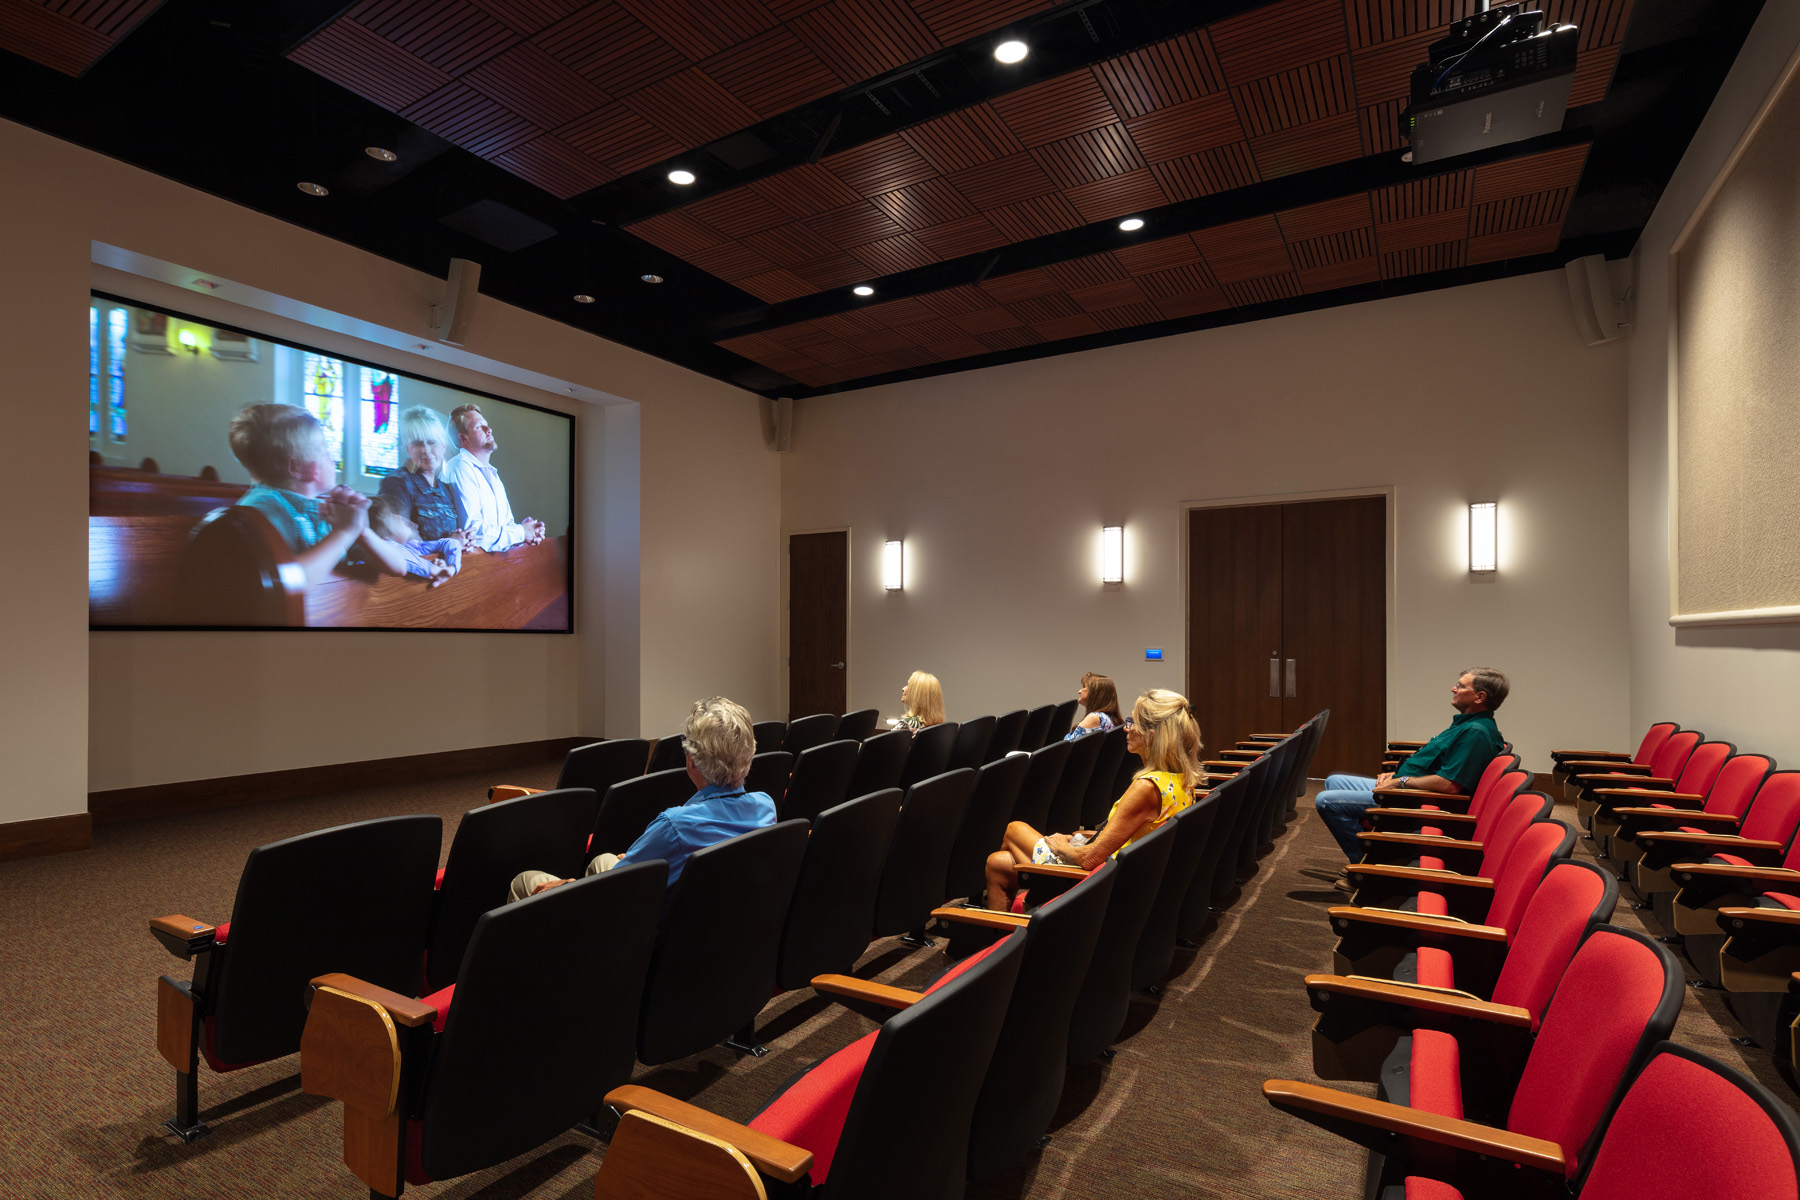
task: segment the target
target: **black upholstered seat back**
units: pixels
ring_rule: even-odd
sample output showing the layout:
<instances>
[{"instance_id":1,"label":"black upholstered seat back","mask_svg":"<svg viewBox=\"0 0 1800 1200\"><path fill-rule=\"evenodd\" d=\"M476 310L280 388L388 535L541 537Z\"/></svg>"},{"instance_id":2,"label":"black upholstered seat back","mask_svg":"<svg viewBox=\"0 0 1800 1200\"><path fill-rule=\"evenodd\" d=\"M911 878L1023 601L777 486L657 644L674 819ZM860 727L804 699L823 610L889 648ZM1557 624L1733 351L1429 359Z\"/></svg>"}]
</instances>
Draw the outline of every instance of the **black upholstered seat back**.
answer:
<instances>
[{"instance_id":1,"label":"black upholstered seat back","mask_svg":"<svg viewBox=\"0 0 1800 1200\"><path fill-rule=\"evenodd\" d=\"M427 1072L422 1109L421 1163L434 1179L449 1179L491 1166L540 1146L600 1109L606 1091L629 1080L633 1066L633 1035L665 886L667 864L656 860L584 878L482 915L470 940L445 1028L436 1039Z\"/></svg>"},{"instance_id":2,"label":"black upholstered seat back","mask_svg":"<svg viewBox=\"0 0 1800 1200\"><path fill-rule=\"evenodd\" d=\"M1173 960L1179 921L1185 900L1215 826L1218 809L1217 798L1209 794L1175 815L1169 823L1176 826L1175 843L1139 940L1132 973L1132 988L1141 989L1161 984Z\"/></svg>"},{"instance_id":3,"label":"black upholstered seat back","mask_svg":"<svg viewBox=\"0 0 1800 1200\"><path fill-rule=\"evenodd\" d=\"M1071 699L1058 704L1055 708L1048 724L1045 735L1046 742L1063 738L1072 730L1074 716L1079 706L1078 700Z\"/></svg>"},{"instance_id":4,"label":"black upholstered seat back","mask_svg":"<svg viewBox=\"0 0 1800 1200\"><path fill-rule=\"evenodd\" d=\"M457 829L433 908L426 964L426 990L435 991L454 983L471 933L483 913L507 901L509 881L520 871L536 868L561 878L580 877L585 867L584 842L594 824L600 801L592 789L584 787L553 790L476 808L465 814Z\"/></svg>"},{"instance_id":5,"label":"black upholstered seat back","mask_svg":"<svg viewBox=\"0 0 1800 1200\"><path fill-rule=\"evenodd\" d=\"M754 755L750 769L744 781L744 787L747 792L759 792L769 795L779 806L788 787L794 764L794 757L785 751L773 750Z\"/></svg>"},{"instance_id":6,"label":"black upholstered seat back","mask_svg":"<svg viewBox=\"0 0 1800 1200\"><path fill-rule=\"evenodd\" d=\"M985 753L997 719L990 714L961 723L948 760L948 769L977 768L987 761Z\"/></svg>"},{"instance_id":7,"label":"black upholstered seat back","mask_svg":"<svg viewBox=\"0 0 1800 1200\"><path fill-rule=\"evenodd\" d=\"M641 835L655 817L664 810L682 805L695 794L695 788L684 767L661 771L623 781L612 786L602 798L592 840L586 850L590 856L606 852L621 854Z\"/></svg>"},{"instance_id":8,"label":"black upholstered seat back","mask_svg":"<svg viewBox=\"0 0 1800 1200\"><path fill-rule=\"evenodd\" d=\"M1229 900L1246 865L1246 855L1252 864L1254 860L1255 821L1261 810L1262 802L1273 786L1272 774L1274 761L1267 753L1250 763L1240 774L1245 777L1242 800L1239 805L1223 851L1217 864L1212 883L1212 901L1215 907L1223 907Z\"/></svg>"},{"instance_id":9,"label":"black upholstered seat back","mask_svg":"<svg viewBox=\"0 0 1800 1200\"><path fill-rule=\"evenodd\" d=\"M1174 845L1177 828L1170 822L1119 851L1113 860L1117 873L1106 916L1072 1013L1068 1045L1070 1066L1088 1062L1110 1046L1123 1026L1130 1003L1130 979L1138 942Z\"/></svg>"},{"instance_id":10,"label":"black upholstered seat back","mask_svg":"<svg viewBox=\"0 0 1800 1200\"><path fill-rule=\"evenodd\" d=\"M1114 800L1121 796L1138 773L1144 769L1143 761L1139 755L1127 750L1122 756L1114 776L1112 788L1112 796Z\"/></svg>"},{"instance_id":11,"label":"black upholstered seat back","mask_svg":"<svg viewBox=\"0 0 1800 1200\"><path fill-rule=\"evenodd\" d=\"M1026 709L1016 709L998 716L984 756L984 762L995 761L1021 748L1020 741L1024 732L1026 719L1029 714Z\"/></svg>"},{"instance_id":12,"label":"black upholstered seat back","mask_svg":"<svg viewBox=\"0 0 1800 1200\"><path fill-rule=\"evenodd\" d=\"M835 734L835 739L863 741L874 734L879 718L879 710L875 708L865 708L846 713L841 719Z\"/></svg>"},{"instance_id":13,"label":"black upholstered seat back","mask_svg":"<svg viewBox=\"0 0 1800 1200\"><path fill-rule=\"evenodd\" d=\"M645 773L651 774L685 767L684 734L677 732L658 739L652 751Z\"/></svg>"},{"instance_id":14,"label":"black upholstered seat back","mask_svg":"<svg viewBox=\"0 0 1800 1200\"><path fill-rule=\"evenodd\" d=\"M902 789L908 789L920 781L939 775L950 769L949 760L960 726L954 722L944 722L918 730L912 735L913 741L900 781Z\"/></svg>"},{"instance_id":15,"label":"black upholstered seat back","mask_svg":"<svg viewBox=\"0 0 1800 1200\"><path fill-rule=\"evenodd\" d=\"M852 740L834 740L807 750L797 758L785 800L778 804L778 817L783 820L799 818L810 821L824 810L840 804L848 797L850 782L859 755L860 745Z\"/></svg>"},{"instance_id":16,"label":"black upholstered seat back","mask_svg":"<svg viewBox=\"0 0 1800 1200\"><path fill-rule=\"evenodd\" d=\"M1104 921L1118 868L1116 862L1108 861L1082 882L1037 911L1026 930L1026 948L1017 983L973 1116L968 1163L969 1177L980 1182L1003 1172L1027 1156L1047 1129L1063 1092L1067 1057L1052 1050L1067 1043L1074 1007Z\"/></svg>"},{"instance_id":17,"label":"black upholstered seat back","mask_svg":"<svg viewBox=\"0 0 1800 1200\"><path fill-rule=\"evenodd\" d=\"M814 820L783 932L777 963L776 987L784 991L806 986L817 974L849 973L869 943L882 869L900 813L903 794L897 789L887 789L829 808Z\"/></svg>"},{"instance_id":18,"label":"black upholstered seat back","mask_svg":"<svg viewBox=\"0 0 1800 1200\"><path fill-rule=\"evenodd\" d=\"M685 1057L725 1039L754 1019L772 993L777 952L807 842L808 823L792 820L746 833L697 851L687 861L669 899L639 1017L637 1057L650 1066Z\"/></svg>"},{"instance_id":19,"label":"black upholstered seat back","mask_svg":"<svg viewBox=\"0 0 1800 1200\"><path fill-rule=\"evenodd\" d=\"M1104 740L1089 779L1079 815L1079 827L1098 829L1104 822L1112 804L1117 800L1125 788L1117 783L1126 754L1126 732L1121 725L1098 735L1086 735L1096 740Z\"/></svg>"},{"instance_id":20,"label":"black upholstered seat back","mask_svg":"<svg viewBox=\"0 0 1800 1200\"><path fill-rule=\"evenodd\" d=\"M781 748L798 756L813 747L834 739L840 717L831 713L819 713L800 718L789 723Z\"/></svg>"},{"instance_id":21,"label":"black upholstered seat back","mask_svg":"<svg viewBox=\"0 0 1800 1200\"><path fill-rule=\"evenodd\" d=\"M1023 728L1019 748L1026 751L1033 751L1046 744L1046 736L1057 705L1049 704L1032 709L1028 712Z\"/></svg>"},{"instance_id":22,"label":"black upholstered seat back","mask_svg":"<svg viewBox=\"0 0 1800 1200\"><path fill-rule=\"evenodd\" d=\"M1252 781L1245 771L1214 785L1210 793L1214 811L1213 826L1202 847L1196 868L1176 918L1176 934L1185 938L1198 937L1208 926L1221 862L1226 861L1226 851L1235 847L1231 837Z\"/></svg>"},{"instance_id":23,"label":"black upholstered seat back","mask_svg":"<svg viewBox=\"0 0 1800 1200\"><path fill-rule=\"evenodd\" d=\"M1082 809L1089 783L1104 745L1104 738L1097 736L1084 736L1070 743L1070 752L1054 792L1043 833L1055 832L1068 833L1080 827Z\"/></svg>"},{"instance_id":24,"label":"black upholstered seat back","mask_svg":"<svg viewBox=\"0 0 1800 1200\"><path fill-rule=\"evenodd\" d=\"M902 730L889 730L862 741L857 763L852 775L848 792L852 797L899 786L912 745L912 734Z\"/></svg>"},{"instance_id":25,"label":"black upholstered seat back","mask_svg":"<svg viewBox=\"0 0 1800 1200\"><path fill-rule=\"evenodd\" d=\"M650 751L648 740L641 738L625 738L598 742L575 747L567 752L556 784L557 789L589 788L602 797L612 784L645 773Z\"/></svg>"},{"instance_id":26,"label":"black upholstered seat back","mask_svg":"<svg viewBox=\"0 0 1800 1200\"><path fill-rule=\"evenodd\" d=\"M962 824L950 856L944 895L949 897L982 895L985 884L985 862L988 855L1000 849L1006 826L1011 817L1029 762L1028 756L1014 755L979 768Z\"/></svg>"},{"instance_id":27,"label":"black upholstered seat back","mask_svg":"<svg viewBox=\"0 0 1800 1200\"><path fill-rule=\"evenodd\" d=\"M1026 823L1041 833L1060 832L1047 828L1051 803L1073 747L1072 743L1059 741L1030 752L1028 765L1014 809L1012 820Z\"/></svg>"},{"instance_id":28,"label":"black upholstered seat back","mask_svg":"<svg viewBox=\"0 0 1800 1200\"><path fill-rule=\"evenodd\" d=\"M357 822L281 840L251 850L240 878L226 947L216 955L208 1010L212 1017L212 1054L224 1063L246 1063L297 1053L306 1016L302 1001L307 983L318 975L342 971L410 996L418 993L443 823L437 815L416 815Z\"/></svg>"},{"instance_id":29,"label":"black upholstered seat back","mask_svg":"<svg viewBox=\"0 0 1800 1200\"><path fill-rule=\"evenodd\" d=\"M756 750L758 754L780 750L786 734L786 722L778 720L753 722L753 731Z\"/></svg>"},{"instance_id":30,"label":"black upholstered seat back","mask_svg":"<svg viewBox=\"0 0 1800 1200\"><path fill-rule=\"evenodd\" d=\"M943 773L917 783L907 791L882 872L875 913L874 937L905 933L926 923L932 909L942 904L948 863L975 781L975 771L965 769Z\"/></svg>"},{"instance_id":31,"label":"black upholstered seat back","mask_svg":"<svg viewBox=\"0 0 1800 1200\"><path fill-rule=\"evenodd\" d=\"M1013 992L1025 945L1022 930L952 981L887 1021L882 1028L853 1095L822 1200L921 1200L962 1195L971 1114Z\"/></svg>"}]
</instances>

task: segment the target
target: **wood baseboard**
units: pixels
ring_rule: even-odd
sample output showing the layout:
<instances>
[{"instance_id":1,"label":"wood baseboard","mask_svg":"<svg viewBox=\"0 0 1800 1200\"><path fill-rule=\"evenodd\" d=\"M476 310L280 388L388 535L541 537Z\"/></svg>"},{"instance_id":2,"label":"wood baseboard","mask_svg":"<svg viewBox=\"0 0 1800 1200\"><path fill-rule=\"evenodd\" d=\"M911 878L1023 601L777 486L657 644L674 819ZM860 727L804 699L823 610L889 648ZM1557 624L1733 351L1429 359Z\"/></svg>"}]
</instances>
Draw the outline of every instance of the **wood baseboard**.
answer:
<instances>
[{"instance_id":1,"label":"wood baseboard","mask_svg":"<svg viewBox=\"0 0 1800 1200\"><path fill-rule=\"evenodd\" d=\"M0 862L89 849L92 845L92 815L84 812L38 819L0 824Z\"/></svg>"},{"instance_id":2,"label":"wood baseboard","mask_svg":"<svg viewBox=\"0 0 1800 1200\"><path fill-rule=\"evenodd\" d=\"M213 811L251 804L302 798L346 789L422 781L559 761L570 747L600 740L592 737L573 737L455 750L433 753L88 793L88 815L96 827L149 818Z\"/></svg>"}]
</instances>

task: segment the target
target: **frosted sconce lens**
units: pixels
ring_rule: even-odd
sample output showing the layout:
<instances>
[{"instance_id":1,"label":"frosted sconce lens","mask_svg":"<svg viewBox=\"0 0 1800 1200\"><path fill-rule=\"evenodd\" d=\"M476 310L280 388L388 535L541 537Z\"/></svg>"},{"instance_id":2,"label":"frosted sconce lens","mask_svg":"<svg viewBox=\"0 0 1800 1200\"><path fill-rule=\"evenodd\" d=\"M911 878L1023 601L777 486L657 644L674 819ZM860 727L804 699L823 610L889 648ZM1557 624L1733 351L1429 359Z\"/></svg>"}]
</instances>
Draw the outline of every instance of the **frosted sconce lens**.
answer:
<instances>
[{"instance_id":1,"label":"frosted sconce lens","mask_svg":"<svg viewBox=\"0 0 1800 1200\"><path fill-rule=\"evenodd\" d=\"M1116 526L1103 527L1103 535L1101 565L1101 578L1103 583L1121 583L1123 579L1123 528Z\"/></svg>"},{"instance_id":2,"label":"frosted sconce lens","mask_svg":"<svg viewBox=\"0 0 1800 1200\"><path fill-rule=\"evenodd\" d=\"M886 541L884 548L884 588L890 591L903 589L903 541Z\"/></svg>"},{"instance_id":3,"label":"frosted sconce lens","mask_svg":"<svg viewBox=\"0 0 1800 1200\"><path fill-rule=\"evenodd\" d=\"M1493 502L1471 503L1469 509L1469 570L1473 573L1493 573L1497 567L1497 504Z\"/></svg>"}]
</instances>

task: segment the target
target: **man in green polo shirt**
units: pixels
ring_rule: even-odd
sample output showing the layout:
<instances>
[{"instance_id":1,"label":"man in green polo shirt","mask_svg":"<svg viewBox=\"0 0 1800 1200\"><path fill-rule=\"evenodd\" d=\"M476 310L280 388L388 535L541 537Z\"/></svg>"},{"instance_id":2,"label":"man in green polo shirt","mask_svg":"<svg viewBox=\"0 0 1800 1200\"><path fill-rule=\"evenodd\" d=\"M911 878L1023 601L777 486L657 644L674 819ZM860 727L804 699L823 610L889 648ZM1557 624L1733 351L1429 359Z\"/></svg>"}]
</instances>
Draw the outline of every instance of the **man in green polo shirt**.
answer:
<instances>
[{"instance_id":1,"label":"man in green polo shirt","mask_svg":"<svg viewBox=\"0 0 1800 1200\"><path fill-rule=\"evenodd\" d=\"M1508 677L1490 668L1476 668L1462 673L1453 687L1450 700L1457 713L1450 726L1433 738L1391 772L1374 778L1342 774L1331 775L1315 801L1321 817L1351 862L1360 860L1364 853L1356 837L1366 810L1377 805L1374 788L1390 786L1456 795L1470 795L1490 761L1500 753L1503 743L1493 715L1509 693Z\"/></svg>"}]
</instances>

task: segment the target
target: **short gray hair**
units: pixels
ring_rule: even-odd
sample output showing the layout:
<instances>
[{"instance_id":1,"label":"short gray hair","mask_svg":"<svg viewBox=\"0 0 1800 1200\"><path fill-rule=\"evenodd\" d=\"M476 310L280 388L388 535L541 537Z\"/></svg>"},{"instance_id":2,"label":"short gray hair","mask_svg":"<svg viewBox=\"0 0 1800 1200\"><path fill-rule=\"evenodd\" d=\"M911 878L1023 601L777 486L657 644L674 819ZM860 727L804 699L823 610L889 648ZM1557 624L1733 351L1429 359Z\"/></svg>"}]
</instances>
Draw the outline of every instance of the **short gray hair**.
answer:
<instances>
[{"instance_id":1,"label":"short gray hair","mask_svg":"<svg viewBox=\"0 0 1800 1200\"><path fill-rule=\"evenodd\" d=\"M1485 710L1491 712L1497 710L1503 703L1509 694L1510 684L1506 675L1492 668L1478 667L1468 669L1463 673L1471 676L1471 688L1486 695Z\"/></svg>"},{"instance_id":2,"label":"short gray hair","mask_svg":"<svg viewBox=\"0 0 1800 1200\"><path fill-rule=\"evenodd\" d=\"M699 773L712 785L736 787L741 784L748 773L755 753L754 729L750 715L744 707L724 697L715 696L694 702L684 729L684 746Z\"/></svg>"},{"instance_id":3,"label":"short gray hair","mask_svg":"<svg viewBox=\"0 0 1800 1200\"><path fill-rule=\"evenodd\" d=\"M454 444L448 426L443 416L436 410L424 405L415 405L404 410L401 414L398 429L400 448L403 456L409 456L409 447L414 442L434 442L447 452Z\"/></svg>"}]
</instances>

